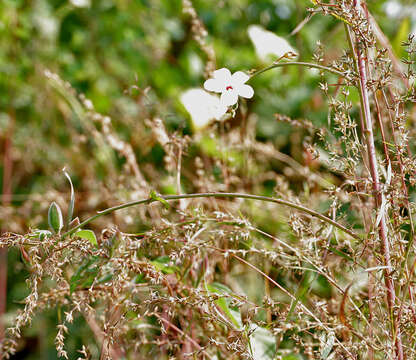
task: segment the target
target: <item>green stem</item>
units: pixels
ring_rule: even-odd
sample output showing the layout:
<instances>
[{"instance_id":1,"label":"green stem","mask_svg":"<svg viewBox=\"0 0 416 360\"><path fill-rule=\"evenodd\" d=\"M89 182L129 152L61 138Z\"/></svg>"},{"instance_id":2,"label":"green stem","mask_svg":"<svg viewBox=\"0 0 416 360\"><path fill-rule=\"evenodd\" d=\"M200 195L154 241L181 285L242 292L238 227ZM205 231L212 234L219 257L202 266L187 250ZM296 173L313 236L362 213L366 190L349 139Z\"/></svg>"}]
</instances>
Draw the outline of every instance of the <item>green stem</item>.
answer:
<instances>
[{"instance_id":1,"label":"green stem","mask_svg":"<svg viewBox=\"0 0 416 360\"><path fill-rule=\"evenodd\" d=\"M256 76L269 70L280 67L291 66L303 66L311 68L319 69L325 71L344 77L344 73L341 72L332 68L317 64L304 62L278 62L280 63L275 63L271 65L257 71L252 74L251 73L250 79L251 79Z\"/></svg>"},{"instance_id":2,"label":"green stem","mask_svg":"<svg viewBox=\"0 0 416 360\"><path fill-rule=\"evenodd\" d=\"M336 227L358 240L362 240L360 236L344 226L320 213L295 203L281 199L271 197L254 195L239 193L196 193L194 194L172 195L159 195L160 198L166 201L172 201L181 199L196 198L241 198L275 203L287 206L315 217ZM63 234L62 237L63 238L72 234L77 230L100 217L118 210L138 205L149 204L158 200L154 198L145 199L129 202L103 210L87 219L80 224Z\"/></svg>"}]
</instances>

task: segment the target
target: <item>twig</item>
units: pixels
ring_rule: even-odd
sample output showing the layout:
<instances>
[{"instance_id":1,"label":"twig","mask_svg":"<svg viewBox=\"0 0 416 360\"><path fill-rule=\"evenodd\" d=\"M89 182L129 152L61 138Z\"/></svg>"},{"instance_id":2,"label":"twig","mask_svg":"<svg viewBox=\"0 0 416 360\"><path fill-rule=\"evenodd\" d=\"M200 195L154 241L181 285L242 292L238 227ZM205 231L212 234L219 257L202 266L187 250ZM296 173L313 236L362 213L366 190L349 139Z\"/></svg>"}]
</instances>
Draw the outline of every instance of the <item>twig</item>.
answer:
<instances>
[{"instance_id":1,"label":"twig","mask_svg":"<svg viewBox=\"0 0 416 360\"><path fill-rule=\"evenodd\" d=\"M336 75L344 77L346 75L345 74L339 71L329 67L317 64L304 62L278 62L280 63L275 63L271 65L257 71L256 71L250 75L250 80L254 77L272 69L281 67L290 66L301 66L318 69L332 73Z\"/></svg>"},{"instance_id":2,"label":"twig","mask_svg":"<svg viewBox=\"0 0 416 360\"><path fill-rule=\"evenodd\" d=\"M157 313L153 313L153 315L173 329L178 332L188 340L200 351L201 351L210 358L211 358L201 346L193 339L188 335L185 333L175 325L169 321L165 319L158 314Z\"/></svg>"},{"instance_id":3,"label":"twig","mask_svg":"<svg viewBox=\"0 0 416 360\"><path fill-rule=\"evenodd\" d=\"M360 236L351 230L341 224L322 214L298 204L285 200L271 197L238 193L219 193L200 193L177 195L160 195L159 198L165 201L170 201L191 198L241 198L274 203L284 205L297 210L308 214L334 226L358 240L363 240ZM61 237L63 238L72 234L79 229L98 218L104 215L126 208L139 205L149 204L158 201L156 198L148 198L140 200L126 203L103 210L92 216L73 228L66 232Z\"/></svg>"}]
</instances>

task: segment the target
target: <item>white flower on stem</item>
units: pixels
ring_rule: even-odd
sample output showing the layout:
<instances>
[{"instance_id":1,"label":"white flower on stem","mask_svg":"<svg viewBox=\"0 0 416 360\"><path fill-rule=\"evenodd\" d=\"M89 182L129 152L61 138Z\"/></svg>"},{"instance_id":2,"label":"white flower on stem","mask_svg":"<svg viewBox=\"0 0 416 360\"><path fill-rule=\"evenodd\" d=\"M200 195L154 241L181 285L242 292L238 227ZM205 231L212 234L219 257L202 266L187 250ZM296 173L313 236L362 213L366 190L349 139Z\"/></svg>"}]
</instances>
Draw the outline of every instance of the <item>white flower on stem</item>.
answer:
<instances>
[{"instance_id":1,"label":"white flower on stem","mask_svg":"<svg viewBox=\"0 0 416 360\"><path fill-rule=\"evenodd\" d=\"M223 106L231 106L237 103L239 96L246 98L250 98L254 96L254 91L252 87L245 84L249 79L249 76L243 72L239 71L231 75L231 73L227 68L224 68L214 71L213 78L206 80L204 84L204 88L209 91L221 93L220 101Z\"/></svg>"}]
</instances>

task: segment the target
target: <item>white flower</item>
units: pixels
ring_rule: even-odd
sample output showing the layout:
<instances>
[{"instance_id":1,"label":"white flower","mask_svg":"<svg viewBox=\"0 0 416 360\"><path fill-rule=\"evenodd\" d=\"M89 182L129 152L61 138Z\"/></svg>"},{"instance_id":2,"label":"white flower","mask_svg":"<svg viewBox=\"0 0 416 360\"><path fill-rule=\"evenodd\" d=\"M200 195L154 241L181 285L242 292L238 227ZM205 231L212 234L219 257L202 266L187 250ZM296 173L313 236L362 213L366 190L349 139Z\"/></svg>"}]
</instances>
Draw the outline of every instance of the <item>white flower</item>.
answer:
<instances>
[{"instance_id":1,"label":"white flower","mask_svg":"<svg viewBox=\"0 0 416 360\"><path fill-rule=\"evenodd\" d=\"M245 84L249 79L250 77L242 71L235 72L232 76L230 70L223 68L218 70L214 71L214 77L205 81L204 86L205 90L221 93L220 101L223 106L231 106L237 103L239 95L245 98L250 98L254 96L254 91L252 87Z\"/></svg>"},{"instance_id":2,"label":"white flower","mask_svg":"<svg viewBox=\"0 0 416 360\"><path fill-rule=\"evenodd\" d=\"M219 97L209 93L204 90L199 88L190 89L181 94L180 99L185 108L190 115L194 126L198 129L205 127L210 121L215 119L220 120L223 115L227 112L227 107L221 104Z\"/></svg>"},{"instance_id":3,"label":"white flower","mask_svg":"<svg viewBox=\"0 0 416 360\"><path fill-rule=\"evenodd\" d=\"M90 7L91 3L91 0L70 0L70 1L74 6L83 8Z\"/></svg>"},{"instance_id":4,"label":"white flower","mask_svg":"<svg viewBox=\"0 0 416 360\"><path fill-rule=\"evenodd\" d=\"M266 60L270 54L279 58L283 57L286 53L292 53L297 55L298 52L290 45L286 39L282 38L258 25L252 25L248 27L248 34L255 47L258 57L262 60Z\"/></svg>"}]
</instances>

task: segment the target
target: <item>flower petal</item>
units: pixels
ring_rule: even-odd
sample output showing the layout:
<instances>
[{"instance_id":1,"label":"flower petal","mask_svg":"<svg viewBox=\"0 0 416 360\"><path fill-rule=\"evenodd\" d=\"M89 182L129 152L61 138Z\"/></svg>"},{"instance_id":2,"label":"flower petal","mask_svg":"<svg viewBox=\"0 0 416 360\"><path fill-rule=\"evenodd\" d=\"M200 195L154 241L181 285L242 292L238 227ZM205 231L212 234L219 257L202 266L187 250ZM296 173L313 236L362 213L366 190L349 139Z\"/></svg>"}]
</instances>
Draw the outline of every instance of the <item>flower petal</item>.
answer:
<instances>
[{"instance_id":1,"label":"flower petal","mask_svg":"<svg viewBox=\"0 0 416 360\"><path fill-rule=\"evenodd\" d=\"M238 99L238 95L237 91L233 90L229 90L224 92L223 92L220 99L221 104L225 106L231 106L237 103Z\"/></svg>"},{"instance_id":2,"label":"flower petal","mask_svg":"<svg viewBox=\"0 0 416 360\"><path fill-rule=\"evenodd\" d=\"M226 82L230 81L231 77L231 73L229 69L225 68L222 68L217 70L213 72L214 79L217 79Z\"/></svg>"},{"instance_id":3,"label":"flower petal","mask_svg":"<svg viewBox=\"0 0 416 360\"><path fill-rule=\"evenodd\" d=\"M209 79L204 82L204 88L209 91L218 92L222 92L224 89L224 82L217 79Z\"/></svg>"},{"instance_id":4,"label":"flower petal","mask_svg":"<svg viewBox=\"0 0 416 360\"><path fill-rule=\"evenodd\" d=\"M216 120L220 120L227 111L228 109L229 108L221 103L213 109L213 114Z\"/></svg>"},{"instance_id":5,"label":"flower petal","mask_svg":"<svg viewBox=\"0 0 416 360\"><path fill-rule=\"evenodd\" d=\"M245 84L237 88L238 95L241 96L245 98L252 98L254 94L254 91L252 87L248 85Z\"/></svg>"},{"instance_id":6,"label":"flower petal","mask_svg":"<svg viewBox=\"0 0 416 360\"><path fill-rule=\"evenodd\" d=\"M232 80L233 84L239 85L243 84L247 81L248 81L250 77L248 75L241 71L236 71L232 76Z\"/></svg>"},{"instance_id":7,"label":"flower petal","mask_svg":"<svg viewBox=\"0 0 416 360\"><path fill-rule=\"evenodd\" d=\"M201 129L208 125L213 119L220 120L225 113L227 112L228 108L222 104L219 97L200 88L193 88L187 90L180 95L180 100L191 117L192 124L195 129Z\"/></svg>"},{"instance_id":8,"label":"flower petal","mask_svg":"<svg viewBox=\"0 0 416 360\"><path fill-rule=\"evenodd\" d=\"M258 25L250 25L248 28L248 32L249 36L255 47L257 55L263 60L265 60L271 55L278 58L286 55L284 54L292 53L297 55L298 51L291 46L286 39L282 38Z\"/></svg>"}]
</instances>

